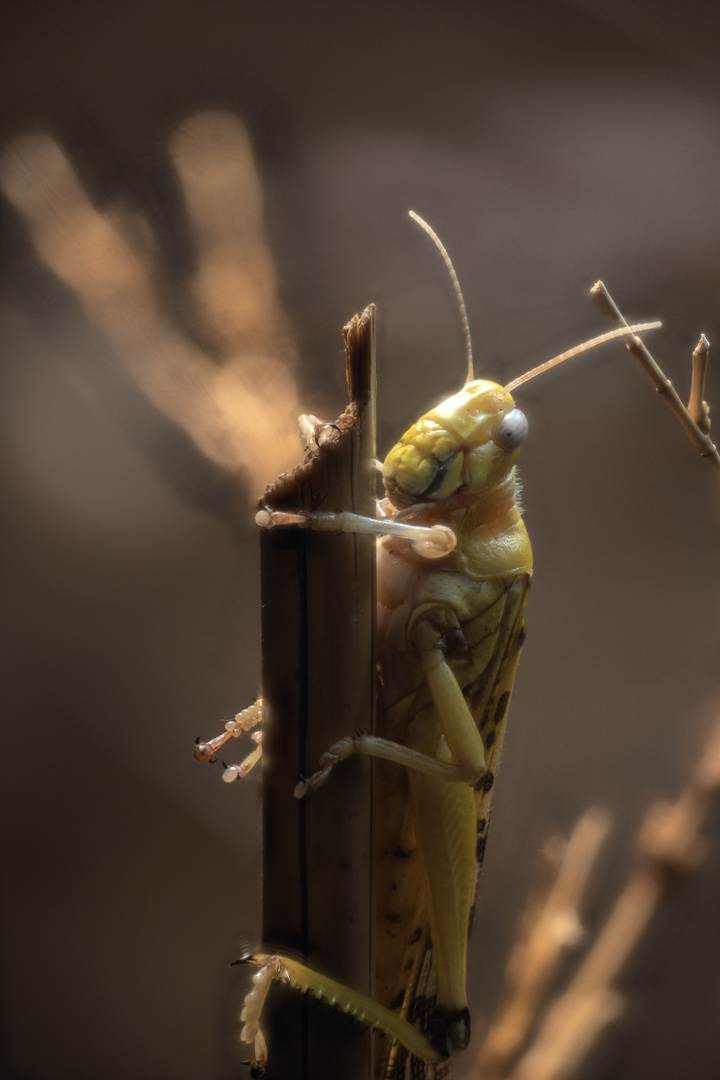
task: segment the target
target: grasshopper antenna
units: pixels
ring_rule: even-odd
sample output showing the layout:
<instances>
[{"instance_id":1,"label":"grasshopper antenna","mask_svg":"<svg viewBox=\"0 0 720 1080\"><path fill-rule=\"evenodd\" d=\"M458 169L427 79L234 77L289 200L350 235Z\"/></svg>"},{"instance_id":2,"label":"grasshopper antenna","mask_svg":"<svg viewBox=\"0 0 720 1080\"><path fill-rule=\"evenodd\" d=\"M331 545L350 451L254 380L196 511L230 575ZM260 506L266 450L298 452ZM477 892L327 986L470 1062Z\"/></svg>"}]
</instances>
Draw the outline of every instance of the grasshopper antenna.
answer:
<instances>
[{"instance_id":1,"label":"grasshopper antenna","mask_svg":"<svg viewBox=\"0 0 720 1080\"><path fill-rule=\"evenodd\" d=\"M662 325L660 321L655 321L629 326L624 326L584 342L564 352L532 369L508 383L502 390L506 393L510 393L522 384L567 360L572 357L613 339L660 327Z\"/></svg>"},{"instance_id":2,"label":"grasshopper antenna","mask_svg":"<svg viewBox=\"0 0 720 1080\"><path fill-rule=\"evenodd\" d=\"M430 225L414 211L410 210L409 215L432 239L439 251L449 272L458 303L466 344L468 372L465 386L474 380L473 360L471 339L466 309L458 277L446 248Z\"/></svg>"}]
</instances>

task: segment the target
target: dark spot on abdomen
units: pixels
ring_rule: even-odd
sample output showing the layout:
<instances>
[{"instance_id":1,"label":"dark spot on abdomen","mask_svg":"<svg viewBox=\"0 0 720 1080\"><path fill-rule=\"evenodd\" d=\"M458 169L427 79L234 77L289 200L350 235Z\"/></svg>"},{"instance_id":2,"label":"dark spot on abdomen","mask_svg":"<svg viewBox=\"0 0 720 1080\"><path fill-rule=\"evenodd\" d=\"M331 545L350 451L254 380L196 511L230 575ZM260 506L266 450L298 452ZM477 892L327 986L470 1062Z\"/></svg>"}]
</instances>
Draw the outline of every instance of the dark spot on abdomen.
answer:
<instances>
[{"instance_id":1,"label":"dark spot on abdomen","mask_svg":"<svg viewBox=\"0 0 720 1080\"><path fill-rule=\"evenodd\" d=\"M496 727L503 719L507 710L510 695L510 691L505 691L499 698L493 714L493 722Z\"/></svg>"}]
</instances>

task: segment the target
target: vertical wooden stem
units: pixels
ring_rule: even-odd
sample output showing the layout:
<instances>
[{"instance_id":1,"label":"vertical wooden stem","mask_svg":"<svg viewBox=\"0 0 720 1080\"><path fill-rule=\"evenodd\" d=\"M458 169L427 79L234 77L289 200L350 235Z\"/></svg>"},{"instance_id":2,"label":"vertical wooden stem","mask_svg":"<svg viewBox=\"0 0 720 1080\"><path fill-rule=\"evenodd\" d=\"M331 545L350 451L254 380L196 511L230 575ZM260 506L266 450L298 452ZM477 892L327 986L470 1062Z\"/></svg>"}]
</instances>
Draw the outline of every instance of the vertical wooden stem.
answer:
<instances>
[{"instance_id":1,"label":"vertical wooden stem","mask_svg":"<svg viewBox=\"0 0 720 1080\"><path fill-rule=\"evenodd\" d=\"M299 802L292 794L299 775L315 772L320 754L338 737L373 728L375 701L375 551L373 538L315 532L290 526L272 528L261 535L264 731L263 758L263 949L299 953L314 967L366 993L372 994L372 770L368 762L356 759L342 765L323 787ZM350 404L333 429L324 429L322 446L290 475L281 476L262 501L274 509L347 510L375 516L375 480L370 458L375 456L375 348L374 307L370 307L344 327ZM369 1080L372 1058L369 1039L341 1014L334 1015L288 988L278 987L269 1001L266 1028L269 1036L267 1080Z\"/></svg>"}]
</instances>

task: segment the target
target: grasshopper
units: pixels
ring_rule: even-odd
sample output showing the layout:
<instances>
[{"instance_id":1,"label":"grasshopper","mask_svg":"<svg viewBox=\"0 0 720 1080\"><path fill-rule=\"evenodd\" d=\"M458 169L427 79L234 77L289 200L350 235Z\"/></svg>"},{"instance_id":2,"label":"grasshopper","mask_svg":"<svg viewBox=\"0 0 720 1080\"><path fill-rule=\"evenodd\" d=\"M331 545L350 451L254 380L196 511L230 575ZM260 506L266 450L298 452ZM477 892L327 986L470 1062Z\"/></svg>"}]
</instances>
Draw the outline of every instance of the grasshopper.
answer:
<instances>
[{"instance_id":1,"label":"grasshopper","mask_svg":"<svg viewBox=\"0 0 720 1080\"><path fill-rule=\"evenodd\" d=\"M377 759L375 816L382 824L384 856L376 864L376 998L369 999L292 958L276 954L245 958L258 967L241 1015L243 1041L254 1046L253 1075L261 1076L268 1051L259 1021L271 981L280 979L356 1017L388 1037L378 1054L377 1075L392 1080L410 1075L442 1076L452 1054L468 1046L471 1025L466 996L467 941L513 684L525 633L524 612L532 571L532 551L517 501L516 461L529 426L511 393L529 379L602 341L656 327L653 322L611 331L554 358L504 386L474 377L468 322L460 286L446 250L431 228L411 212L439 248L453 280L466 339L469 372L463 388L420 418L390 451L381 467L385 495L374 520L347 513L284 513L265 506L255 520L264 528L289 525L347 532L369 532L378 536L378 731L340 739L322 755L317 773L299 782L294 793L299 799L323 786L339 763L356 754ZM196 759L209 761L226 741L256 727L263 717L260 701L227 722L224 733L195 747ZM261 758L261 735L254 733L256 746L240 765L226 767L222 778L228 782L245 775ZM300 418L301 433L321 441L323 425L311 416Z\"/></svg>"}]
</instances>

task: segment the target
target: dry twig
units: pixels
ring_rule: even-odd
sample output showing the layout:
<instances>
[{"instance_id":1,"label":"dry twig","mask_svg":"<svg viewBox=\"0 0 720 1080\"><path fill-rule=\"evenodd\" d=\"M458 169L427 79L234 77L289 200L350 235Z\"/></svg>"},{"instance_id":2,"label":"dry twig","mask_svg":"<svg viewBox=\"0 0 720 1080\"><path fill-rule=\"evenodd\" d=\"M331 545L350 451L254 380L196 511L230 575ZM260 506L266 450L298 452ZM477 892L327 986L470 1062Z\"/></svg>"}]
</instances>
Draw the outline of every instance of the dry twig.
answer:
<instances>
[{"instance_id":1,"label":"dry twig","mask_svg":"<svg viewBox=\"0 0 720 1080\"><path fill-rule=\"evenodd\" d=\"M513 1080L568 1080L602 1031L622 1011L622 998L613 986L660 903L675 882L698 867L704 854L700 832L720 791L720 725L718 721L690 782L675 803L657 802L648 812L638 835L639 861L607 921L567 989L550 1006L532 1044L512 1071L507 1068L508 1059L491 1058L484 1046L481 1053L482 1077L508 1076ZM553 970L551 963L527 971L528 986L514 990L516 1001L528 1000L538 1004L542 996L541 975L546 984ZM519 1019L514 1045L520 1043L535 1016L516 1007ZM541 941L525 947L526 954L540 956L552 948ZM533 935L544 936L545 911L536 921ZM495 1027L488 1038L490 1051L500 1044ZM505 1047L513 1042L510 1034L505 1036Z\"/></svg>"},{"instance_id":2,"label":"dry twig","mask_svg":"<svg viewBox=\"0 0 720 1080\"><path fill-rule=\"evenodd\" d=\"M610 826L609 814L596 809L584 813L558 857L556 841L543 855L544 880L530 897L521 932L508 962L505 995L478 1054L477 1063L481 1076L500 1078L507 1075L523 1047L547 992L552 978L564 953L581 939L582 933L579 908L591 873Z\"/></svg>"},{"instance_id":3,"label":"dry twig","mask_svg":"<svg viewBox=\"0 0 720 1080\"><path fill-rule=\"evenodd\" d=\"M673 385L656 362L641 339L634 335L625 346L638 361L661 395L675 414L691 440L702 456L708 459L715 467L720 469L720 453L710 437L709 405L703 399L705 376L709 355L709 342L703 333L694 351L692 381L688 407L683 404ZM627 321L609 294L603 282L599 281L591 288L591 294L613 325L628 326Z\"/></svg>"}]
</instances>

